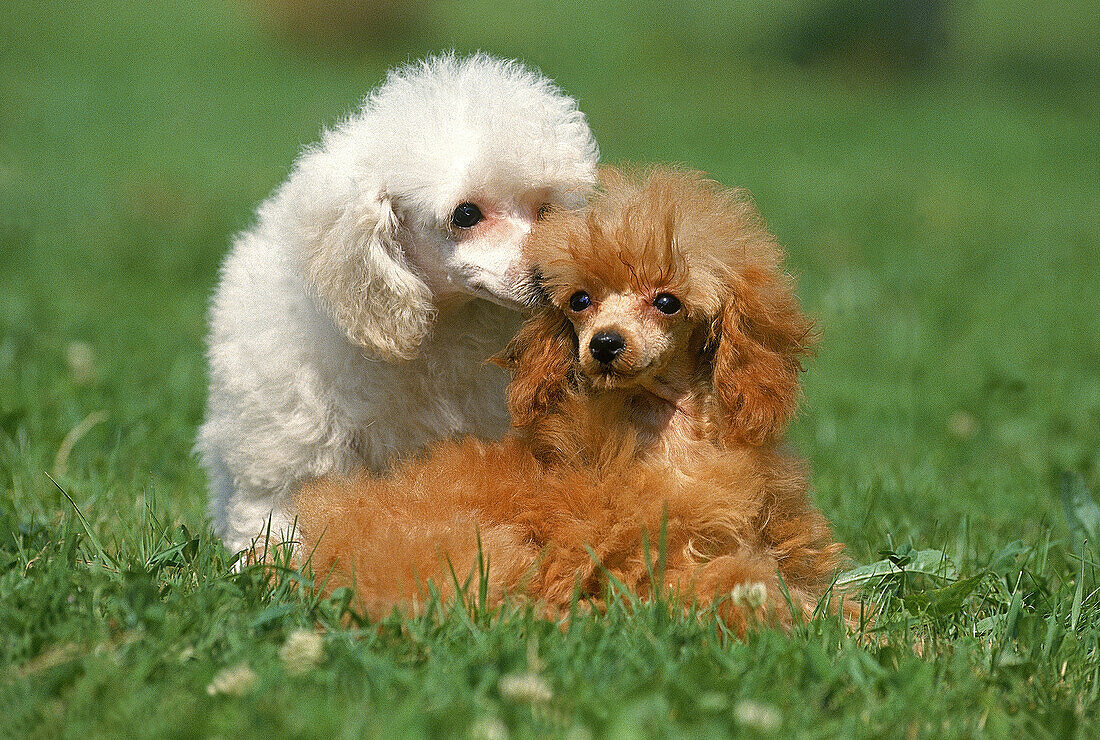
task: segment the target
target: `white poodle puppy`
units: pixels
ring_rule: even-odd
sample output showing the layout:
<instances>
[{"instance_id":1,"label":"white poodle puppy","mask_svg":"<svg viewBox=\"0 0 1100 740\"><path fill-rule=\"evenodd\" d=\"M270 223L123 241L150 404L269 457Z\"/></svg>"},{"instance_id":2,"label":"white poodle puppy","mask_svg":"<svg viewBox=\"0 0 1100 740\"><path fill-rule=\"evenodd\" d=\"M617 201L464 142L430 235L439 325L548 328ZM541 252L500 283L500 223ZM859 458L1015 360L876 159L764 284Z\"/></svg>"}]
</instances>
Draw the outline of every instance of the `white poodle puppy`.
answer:
<instances>
[{"instance_id":1,"label":"white poodle puppy","mask_svg":"<svg viewBox=\"0 0 1100 740\"><path fill-rule=\"evenodd\" d=\"M292 523L288 496L301 481L359 466L382 470L394 456L417 450L436 438L461 434L498 437L509 425L504 402L505 373L483 364L516 330L528 270L521 260L521 243L546 204L571 207L580 203L596 177L597 147L583 113L550 80L518 64L481 55L462 59L446 54L394 71L365 101L361 109L301 154L288 180L260 207L255 225L237 238L223 266L211 311L209 403L196 445L211 481L210 511L215 530L232 552L247 549L270 528L272 541Z\"/></svg>"}]
</instances>

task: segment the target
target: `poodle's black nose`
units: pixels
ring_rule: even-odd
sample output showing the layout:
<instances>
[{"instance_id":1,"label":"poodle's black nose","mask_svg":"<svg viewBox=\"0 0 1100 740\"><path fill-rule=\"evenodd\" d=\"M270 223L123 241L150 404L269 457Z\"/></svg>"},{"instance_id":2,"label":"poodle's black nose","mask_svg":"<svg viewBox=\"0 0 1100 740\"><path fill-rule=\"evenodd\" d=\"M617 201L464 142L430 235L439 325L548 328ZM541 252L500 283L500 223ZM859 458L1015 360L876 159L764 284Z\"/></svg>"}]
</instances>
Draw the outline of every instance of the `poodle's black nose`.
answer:
<instances>
[{"instance_id":1,"label":"poodle's black nose","mask_svg":"<svg viewBox=\"0 0 1100 740\"><path fill-rule=\"evenodd\" d=\"M623 337L615 332L606 331L595 334L590 343L590 350L593 357L601 363L609 364L625 349L626 343Z\"/></svg>"}]
</instances>

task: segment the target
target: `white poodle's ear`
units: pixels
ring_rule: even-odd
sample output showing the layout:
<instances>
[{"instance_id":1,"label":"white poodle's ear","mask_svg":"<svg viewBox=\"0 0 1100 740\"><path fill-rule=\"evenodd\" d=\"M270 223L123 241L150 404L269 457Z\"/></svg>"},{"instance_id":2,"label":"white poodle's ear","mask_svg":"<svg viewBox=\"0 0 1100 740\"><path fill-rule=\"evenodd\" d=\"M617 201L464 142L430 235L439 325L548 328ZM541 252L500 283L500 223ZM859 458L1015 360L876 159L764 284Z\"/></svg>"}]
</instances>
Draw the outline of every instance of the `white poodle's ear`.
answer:
<instances>
[{"instance_id":1,"label":"white poodle's ear","mask_svg":"<svg viewBox=\"0 0 1100 740\"><path fill-rule=\"evenodd\" d=\"M412 359L430 329L434 315L431 290L409 267L399 240L403 230L390 198L383 195L366 202L357 197L353 206L345 207L319 229L313 231L309 240L305 262L308 280L334 319L345 331L352 342L362 347L370 354L391 361Z\"/></svg>"}]
</instances>

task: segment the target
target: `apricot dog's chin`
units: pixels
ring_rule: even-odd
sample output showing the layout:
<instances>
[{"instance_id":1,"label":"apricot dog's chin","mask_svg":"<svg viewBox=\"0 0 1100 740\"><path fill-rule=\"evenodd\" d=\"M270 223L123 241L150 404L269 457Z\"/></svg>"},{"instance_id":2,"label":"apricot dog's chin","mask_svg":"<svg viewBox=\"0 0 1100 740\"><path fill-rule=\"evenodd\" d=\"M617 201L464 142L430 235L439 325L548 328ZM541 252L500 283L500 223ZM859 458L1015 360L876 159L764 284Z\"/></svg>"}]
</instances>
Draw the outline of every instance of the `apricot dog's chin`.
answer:
<instances>
[{"instance_id":1,"label":"apricot dog's chin","mask_svg":"<svg viewBox=\"0 0 1100 740\"><path fill-rule=\"evenodd\" d=\"M635 388L642 388L651 374L652 364L639 367L610 365L581 366L582 373L592 391L602 392Z\"/></svg>"}]
</instances>

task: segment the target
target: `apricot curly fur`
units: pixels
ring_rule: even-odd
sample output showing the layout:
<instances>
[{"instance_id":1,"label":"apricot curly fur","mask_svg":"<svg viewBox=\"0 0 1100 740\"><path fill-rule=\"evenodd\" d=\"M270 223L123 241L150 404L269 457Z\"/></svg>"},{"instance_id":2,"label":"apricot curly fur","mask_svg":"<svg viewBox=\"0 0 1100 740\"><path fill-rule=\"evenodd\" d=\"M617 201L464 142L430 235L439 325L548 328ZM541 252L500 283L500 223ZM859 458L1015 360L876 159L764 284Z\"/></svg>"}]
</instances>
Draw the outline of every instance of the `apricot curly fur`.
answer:
<instances>
[{"instance_id":1,"label":"apricot curly fur","mask_svg":"<svg viewBox=\"0 0 1100 740\"><path fill-rule=\"evenodd\" d=\"M389 475L325 479L310 486L297 502L302 541L316 572L332 574L331 585L353 585L360 607L377 617L395 608L416 611L432 581L446 598L454 595L454 577L473 595L497 605L507 594L532 598L552 613L565 614L576 594L598 604L612 575L642 597L671 591L684 603L713 604L739 634L755 622L787 625L811 613L825 592L843 551L822 513L809 502L804 464L777 447L798 402L800 365L814 341L812 322L800 311L791 279L781 271L781 252L743 191L724 189L700 173L665 167L631 174L605 169L600 194L581 212L552 214L532 232L529 257L539 266L547 299L495 361L513 373L508 395L514 431L496 444L466 438L437 444L421 457L397 465ZM623 351L611 361L597 360L588 345L595 332L614 332L623 339ZM761 583L768 598L758 607L729 598L735 585ZM682 306L670 313L656 309L655 295L673 294ZM586 292L591 304L576 312L569 301L578 292ZM663 568L656 563L662 530L665 538ZM487 579L482 583L479 556L488 562Z\"/></svg>"}]
</instances>

